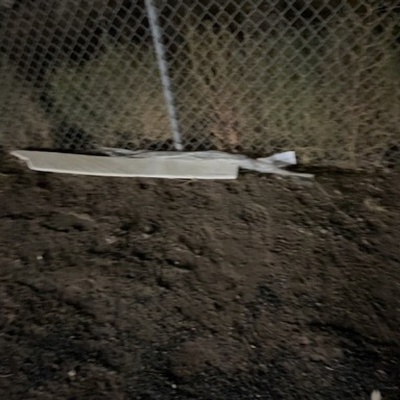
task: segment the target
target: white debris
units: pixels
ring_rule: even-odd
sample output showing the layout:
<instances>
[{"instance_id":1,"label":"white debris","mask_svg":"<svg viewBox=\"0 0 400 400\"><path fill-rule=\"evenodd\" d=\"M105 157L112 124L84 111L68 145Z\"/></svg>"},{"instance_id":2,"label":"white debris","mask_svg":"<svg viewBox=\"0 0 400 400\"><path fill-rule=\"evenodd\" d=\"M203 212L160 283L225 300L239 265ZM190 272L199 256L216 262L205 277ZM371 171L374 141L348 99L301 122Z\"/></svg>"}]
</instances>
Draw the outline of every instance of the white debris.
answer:
<instances>
[{"instance_id":1,"label":"white debris","mask_svg":"<svg viewBox=\"0 0 400 400\"><path fill-rule=\"evenodd\" d=\"M381 394L379 390L374 390L371 394L371 400L382 400L382 398Z\"/></svg>"},{"instance_id":2,"label":"white debris","mask_svg":"<svg viewBox=\"0 0 400 400\"><path fill-rule=\"evenodd\" d=\"M240 169L255 171L261 173L265 173L304 178L313 178L313 175L289 171L283 168L297 164L295 152L290 151L263 158L254 159L238 154L233 154L217 151L193 152L171 152L133 151L110 148L100 148L96 155L88 155L67 153L32 151L15 151L11 154L26 162L29 168L36 171L88 175L122 177L145 177L175 179L236 179Z\"/></svg>"},{"instance_id":3,"label":"white debris","mask_svg":"<svg viewBox=\"0 0 400 400\"><path fill-rule=\"evenodd\" d=\"M73 378L76 376L76 371L74 370L70 370L68 373L68 377L72 379Z\"/></svg>"},{"instance_id":4,"label":"white debris","mask_svg":"<svg viewBox=\"0 0 400 400\"><path fill-rule=\"evenodd\" d=\"M100 148L101 152L110 156L123 156L133 158L164 158L194 160L217 160L235 165L239 168L250 170L262 173L274 173L282 175L289 175L307 178L313 178L312 174L297 173L284 170L283 168L296 165L297 163L296 153L293 151L282 152L268 157L253 159L244 155L234 154L218 151L179 152L129 151L130 150L111 148Z\"/></svg>"}]
</instances>

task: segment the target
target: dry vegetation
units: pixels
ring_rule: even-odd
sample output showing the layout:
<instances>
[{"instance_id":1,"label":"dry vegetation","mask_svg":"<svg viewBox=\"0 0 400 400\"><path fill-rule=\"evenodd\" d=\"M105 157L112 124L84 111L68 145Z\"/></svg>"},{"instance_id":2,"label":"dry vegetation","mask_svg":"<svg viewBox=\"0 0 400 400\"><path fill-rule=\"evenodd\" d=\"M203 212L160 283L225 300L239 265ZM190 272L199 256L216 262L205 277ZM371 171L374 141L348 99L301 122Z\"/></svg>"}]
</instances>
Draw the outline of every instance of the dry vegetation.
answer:
<instances>
[{"instance_id":1,"label":"dry vegetation","mask_svg":"<svg viewBox=\"0 0 400 400\"><path fill-rule=\"evenodd\" d=\"M335 19L322 34L315 32L303 38L296 29L290 26L279 36L245 36L240 44L234 35L223 29L218 34L209 26L202 32L188 28L184 55L173 72L181 128L186 142L195 141L197 146L264 154L287 149L297 150L302 163L325 164L350 167L381 165L388 149L399 144L400 77L398 48L393 47L393 27L387 22L383 33L372 33L373 20L366 24L355 14L346 16L346 21ZM55 141L50 138L51 126L56 130L61 122L77 127L89 135L94 145L137 148L156 143L162 145L171 135L155 58L152 49L119 44L106 46L109 50L80 68L67 63L59 67L49 80L53 108L46 115L38 105L36 93L10 76L9 68L3 69L2 85L13 89L2 88L0 101L3 108L0 129L1 141L11 146L25 147L29 145L62 147L64 138L62 131ZM82 137L68 137L78 145Z\"/></svg>"},{"instance_id":2,"label":"dry vegetation","mask_svg":"<svg viewBox=\"0 0 400 400\"><path fill-rule=\"evenodd\" d=\"M138 147L147 141L160 142L170 139L171 135L160 81L154 54L150 51L138 53L133 46L120 46L112 48L100 57L87 63L84 68L80 69L68 67L58 69L51 82L52 87L51 96L54 100L54 110L52 114L52 119L61 119L71 124L76 125L92 136L96 145L122 147Z\"/></svg>"},{"instance_id":3,"label":"dry vegetation","mask_svg":"<svg viewBox=\"0 0 400 400\"><path fill-rule=\"evenodd\" d=\"M189 62L186 66L187 76L178 97L181 101L182 124L185 135L189 136L196 132L192 115L203 121L198 136L205 132L213 136L219 145L231 150L236 146L255 152L269 152L286 149L296 149L304 163L326 163L352 167L363 165L380 164L388 147L399 142L400 76L397 66L400 60L392 47L392 36L383 33L379 36L373 35L369 26L359 25L356 18L347 20L346 26L334 24L328 27L327 38L301 39L295 29L288 29L284 37L276 38L263 38L258 41L247 37L239 47L231 34L225 33L216 35L211 29L200 35L193 30L189 36Z\"/></svg>"},{"instance_id":4,"label":"dry vegetation","mask_svg":"<svg viewBox=\"0 0 400 400\"><path fill-rule=\"evenodd\" d=\"M9 64L0 59L0 110L0 145L11 148L25 148L33 146L44 147L50 147L52 142L51 139L51 125L44 112L39 105L32 98L33 93L32 89L22 83L15 75Z\"/></svg>"}]
</instances>

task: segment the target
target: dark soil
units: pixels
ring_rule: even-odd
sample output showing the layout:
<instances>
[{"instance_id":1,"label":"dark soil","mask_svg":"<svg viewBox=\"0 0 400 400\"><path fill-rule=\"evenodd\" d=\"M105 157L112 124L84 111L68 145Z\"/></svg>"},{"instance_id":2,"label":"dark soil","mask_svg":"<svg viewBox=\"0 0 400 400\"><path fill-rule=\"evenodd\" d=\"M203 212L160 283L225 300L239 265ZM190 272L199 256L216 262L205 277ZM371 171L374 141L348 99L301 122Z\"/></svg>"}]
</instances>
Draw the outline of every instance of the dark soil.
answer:
<instances>
[{"instance_id":1,"label":"dark soil","mask_svg":"<svg viewBox=\"0 0 400 400\"><path fill-rule=\"evenodd\" d=\"M232 182L193 182L77 177L34 173L4 155L0 158L0 328L0 399L117 399L167 400L174 399L233 400L237 399L368 400L373 389L380 389L384 400L400 399L400 174L392 171L373 174L319 174L316 185L308 186L270 176L244 175Z\"/></svg>"}]
</instances>

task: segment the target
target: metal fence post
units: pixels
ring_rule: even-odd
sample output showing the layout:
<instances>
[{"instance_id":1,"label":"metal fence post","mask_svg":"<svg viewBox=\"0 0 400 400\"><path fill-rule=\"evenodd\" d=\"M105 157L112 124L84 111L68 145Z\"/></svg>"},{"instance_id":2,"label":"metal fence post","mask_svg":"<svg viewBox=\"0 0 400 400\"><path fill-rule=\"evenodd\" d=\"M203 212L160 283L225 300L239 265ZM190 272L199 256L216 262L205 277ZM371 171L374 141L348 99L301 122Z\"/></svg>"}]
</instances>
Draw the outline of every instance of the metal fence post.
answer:
<instances>
[{"instance_id":1,"label":"metal fence post","mask_svg":"<svg viewBox=\"0 0 400 400\"><path fill-rule=\"evenodd\" d=\"M180 151L183 150L182 140L180 131L175 103L168 68L166 57L165 48L162 39L162 33L159 22L158 11L153 0L145 0L146 7L153 41L157 58L160 75L162 81L163 91L166 103L172 131L174 144L175 149Z\"/></svg>"}]
</instances>

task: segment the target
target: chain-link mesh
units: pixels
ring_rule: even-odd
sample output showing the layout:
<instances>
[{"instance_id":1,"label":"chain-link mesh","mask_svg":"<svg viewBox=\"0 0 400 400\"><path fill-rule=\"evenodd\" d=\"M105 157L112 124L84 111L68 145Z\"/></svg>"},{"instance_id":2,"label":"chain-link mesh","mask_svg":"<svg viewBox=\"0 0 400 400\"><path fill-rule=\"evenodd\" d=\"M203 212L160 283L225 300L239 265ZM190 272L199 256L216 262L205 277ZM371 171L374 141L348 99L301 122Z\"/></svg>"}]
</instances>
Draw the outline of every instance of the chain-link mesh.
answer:
<instances>
[{"instance_id":1,"label":"chain-link mesh","mask_svg":"<svg viewBox=\"0 0 400 400\"><path fill-rule=\"evenodd\" d=\"M379 164L399 156L400 136L400 0L155 0L177 116L184 147L188 150L215 149L263 155L283 150L296 150L303 163L324 163L351 166ZM173 149L173 136L145 1L139 0L0 0L0 143L6 147L86 150L103 146L136 149Z\"/></svg>"}]
</instances>

